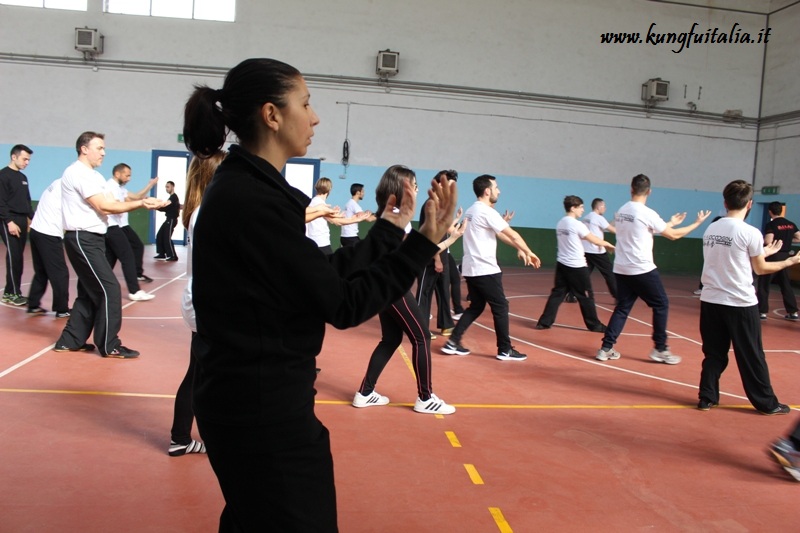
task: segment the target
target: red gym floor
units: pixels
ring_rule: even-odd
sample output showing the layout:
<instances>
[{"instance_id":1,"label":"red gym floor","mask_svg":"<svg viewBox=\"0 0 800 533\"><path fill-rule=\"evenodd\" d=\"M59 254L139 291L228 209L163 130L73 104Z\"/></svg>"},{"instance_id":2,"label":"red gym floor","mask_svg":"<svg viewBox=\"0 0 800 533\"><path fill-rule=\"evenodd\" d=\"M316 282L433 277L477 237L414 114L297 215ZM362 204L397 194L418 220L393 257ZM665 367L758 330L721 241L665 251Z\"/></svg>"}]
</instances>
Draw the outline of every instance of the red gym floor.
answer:
<instances>
[{"instance_id":1,"label":"red gym floor","mask_svg":"<svg viewBox=\"0 0 800 533\"><path fill-rule=\"evenodd\" d=\"M552 282L552 270L509 268L503 278L511 306L511 331L516 347L530 357L524 362L497 362L491 319L487 310L462 340L474 353L464 357L440 355L444 337L433 340L433 390L459 410L446 418L412 412L415 389L405 343L385 370L377 389L393 401L389 406L356 410L349 405L380 332L376 319L348 332L329 328L319 366L317 414L331 430L336 471L340 529L344 532L393 532L678 531L729 532L797 530L800 515L796 508L800 488L764 453L769 443L797 422L797 415L767 417L754 412L744 397L735 364L722 376L722 407L704 413L694 409L701 361L698 327L699 300L691 294L698 280L685 277L664 277L671 300L670 348L685 359L677 367L654 363L647 358L651 345L648 307L638 302L617 347L623 358L604 364L594 359L601 335L584 331L577 304L562 304L556 326L546 331L533 330ZM224 501L205 455L167 456L174 394L186 368L190 335L178 312L185 263L156 263L146 250L146 273L156 280L143 288L158 295L152 302L125 302L122 343L143 352L138 360L103 359L96 354L51 352L64 322L52 316L29 317L23 308L0 306L0 532L215 532ZM784 320L779 295L773 290L771 315L762 327L774 388L782 402L800 407L798 324ZM594 277L600 319L607 320L613 307L601 278ZM30 259L25 263L25 293L32 274Z\"/></svg>"}]
</instances>

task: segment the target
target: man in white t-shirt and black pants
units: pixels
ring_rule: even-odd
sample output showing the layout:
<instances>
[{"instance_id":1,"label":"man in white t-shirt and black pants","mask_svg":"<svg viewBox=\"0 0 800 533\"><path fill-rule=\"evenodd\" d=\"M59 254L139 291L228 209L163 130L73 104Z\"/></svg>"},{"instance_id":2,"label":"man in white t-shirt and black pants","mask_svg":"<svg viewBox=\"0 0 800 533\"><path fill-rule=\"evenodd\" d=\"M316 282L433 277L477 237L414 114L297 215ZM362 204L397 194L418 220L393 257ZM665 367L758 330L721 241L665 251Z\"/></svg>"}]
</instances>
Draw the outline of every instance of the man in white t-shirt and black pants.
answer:
<instances>
[{"instance_id":1,"label":"man in white t-shirt and black pants","mask_svg":"<svg viewBox=\"0 0 800 533\"><path fill-rule=\"evenodd\" d=\"M121 297L120 286L108 262L105 252L105 234L107 230L107 215L127 212L142 207L155 209L166 204L153 197L133 202L120 202L106 194L104 177L94 169L101 165L105 154L104 134L92 132L83 132L75 143L79 159L68 167L61 178L62 190L62 211L65 234L64 241L68 257L78 277L78 295L73 305L70 318L53 349L58 352L75 351L92 351L96 347L85 342L94 330L94 339L101 356L128 359L138 357L139 352L123 346L118 336L121 325Z\"/></svg>"},{"instance_id":2,"label":"man in white t-shirt and black pants","mask_svg":"<svg viewBox=\"0 0 800 533\"><path fill-rule=\"evenodd\" d=\"M671 240L676 240L683 237L696 228L709 216L710 211L700 211L693 223L681 228L674 228L685 220L686 213L679 213L672 216L669 222L665 222L656 212L645 205L651 191L650 178L641 174L633 178L631 184L631 200L622 206L615 215L616 241L614 268L617 284L617 304L607 326L601 348L597 351L596 359L602 361L620 359L620 353L613 348L637 299L641 298L652 310L654 350L648 355L652 360L669 364L678 364L682 359L668 350L666 332L669 302L653 258L653 235L658 234Z\"/></svg>"},{"instance_id":3,"label":"man in white t-shirt and black pants","mask_svg":"<svg viewBox=\"0 0 800 533\"><path fill-rule=\"evenodd\" d=\"M106 235L106 256L113 271L118 259L121 264L123 275L127 286L128 298L133 301L146 301L156 298L154 294L148 293L140 288L134 251L123 228L123 221L127 225L127 213L109 214L107 218L108 227ZM106 191L115 199L120 202L127 202L130 195L124 186L131 180L131 169L126 163L118 163L112 170L112 176L105 184ZM156 183L150 183L144 192L148 190ZM131 200L144 198L144 193Z\"/></svg>"},{"instance_id":4,"label":"man in white t-shirt and black pants","mask_svg":"<svg viewBox=\"0 0 800 533\"><path fill-rule=\"evenodd\" d=\"M604 332L606 328L598 319L591 285L589 269L582 242L588 242L604 250L614 250L614 246L590 232L589 228L579 220L584 211L584 203L580 197L569 195L564 200L565 216L556 224L557 248L555 282L542 314L535 329L549 329L555 321L558 309L567 293L572 293L577 299L584 322L588 330L594 332Z\"/></svg>"},{"instance_id":5,"label":"man in white t-shirt and black pants","mask_svg":"<svg viewBox=\"0 0 800 533\"><path fill-rule=\"evenodd\" d=\"M443 353L450 355L468 355L471 351L461 344L462 337L468 328L481 314L488 303L492 311L498 351L497 359L507 361L522 361L528 357L512 347L509 330L509 306L503 290L501 270L496 260L497 238L517 249L517 255L525 265L539 268L541 261L529 248L523 239L494 208L500 193L495 176L481 175L472 182L477 201L465 212L465 218L468 222L463 238L464 254L462 264L462 275L466 281L470 296L470 303L455 327L449 340L442 349Z\"/></svg>"},{"instance_id":6,"label":"man in white t-shirt and black pants","mask_svg":"<svg viewBox=\"0 0 800 533\"><path fill-rule=\"evenodd\" d=\"M753 187L743 180L736 180L726 185L723 194L727 215L710 225L705 232L703 239L704 263L702 277L700 328L704 356L700 380L698 410L706 411L719 404L719 380L729 361L729 351L732 344L744 391L751 404L760 412L767 415L789 414L789 407L779 402L772 388L763 347L757 295L753 283L752 272L761 275L773 274L800 262L800 257L796 256L780 261L769 262L764 259L781 249L781 240L775 241L764 247L762 232L744 221L752 205Z\"/></svg>"},{"instance_id":7,"label":"man in white t-shirt and black pants","mask_svg":"<svg viewBox=\"0 0 800 533\"><path fill-rule=\"evenodd\" d=\"M47 187L41 196L31 223L30 233L31 251L34 273L28 297L28 314L43 315L47 311L40 306L48 281L52 289L52 307L57 319L70 317L69 302L69 273L64 255L62 210L61 205L61 180L57 179Z\"/></svg>"}]
</instances>

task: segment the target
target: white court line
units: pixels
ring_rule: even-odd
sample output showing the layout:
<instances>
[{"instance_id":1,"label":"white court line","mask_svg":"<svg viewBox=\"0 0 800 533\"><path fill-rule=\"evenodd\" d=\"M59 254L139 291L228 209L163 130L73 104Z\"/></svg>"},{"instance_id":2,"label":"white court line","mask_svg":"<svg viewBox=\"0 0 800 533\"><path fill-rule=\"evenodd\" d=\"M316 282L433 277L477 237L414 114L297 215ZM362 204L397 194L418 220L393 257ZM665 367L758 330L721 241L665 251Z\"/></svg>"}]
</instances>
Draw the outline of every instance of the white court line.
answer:
<instances>
[{"instance_id":1,"label":"white court line","mask_svg":"<svg viewBox=\"0 0 800 533\"><path fill-rule=\"evenodd\" d=\"M1 378L37 359L43 355L51 351L56 344L51 344L24 360L0 372L0 378ZM147 292L154 292L181 279L185 279L185 273L183 273L160 285L151 291ZM136 303L146 303L144 302L138 302L132 301L127 304L122 306L122 310Z\"/></svg>"},{"instance_id":2,"label":"white court line","mask_svg":"<svg viewBox=\"0 0 800 533\"><path fill-rule=\"evenodd\" d=\"M698 386L685 383L610 365L596 360L570 354L542 346L516 337L510 336L511 339L538 349L582 362L599 366L638 376L699 390ZM668 333L677 338L680 338L698 345L702 345L702 343L667 330ZM749 401L746 397L726 392L720 391L720 395ZM536 322L537 320L526 316L515 314L509 312L509 315L529 321ZM653 326L642 320L633 317L629 315L628 319L633 320L649 327ZM480 327L489 331L495 332L495 330L476 321L473 323ZM780 350L780 352L799 353L797 350ZM607 311L613 312L613 309L601 306L596 306ZM620 335L629 335L623 333Z\"/></svg>"}]
</instances>

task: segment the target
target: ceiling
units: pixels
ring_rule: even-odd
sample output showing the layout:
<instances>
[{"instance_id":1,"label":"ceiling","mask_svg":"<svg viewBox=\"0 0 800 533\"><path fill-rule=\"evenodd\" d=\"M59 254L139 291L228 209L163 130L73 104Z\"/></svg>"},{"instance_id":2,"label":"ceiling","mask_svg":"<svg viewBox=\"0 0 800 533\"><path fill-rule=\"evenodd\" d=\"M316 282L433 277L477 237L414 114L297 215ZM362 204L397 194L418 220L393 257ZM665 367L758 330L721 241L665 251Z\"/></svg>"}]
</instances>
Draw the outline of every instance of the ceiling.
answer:
<instances>
[{"instance_id":1,"label":"ceiling","mask_svg":"<svg viewBox=\"0 0 800 533\"><path fill-rule=\"evenodd\" d=\"M800 0L651 0L649 1L669 4L673 4L693 6L729 11L738 11L752 13L757 13L767 15L782 9L787 6L800 3Z\"/></svg>"}]
</instances>

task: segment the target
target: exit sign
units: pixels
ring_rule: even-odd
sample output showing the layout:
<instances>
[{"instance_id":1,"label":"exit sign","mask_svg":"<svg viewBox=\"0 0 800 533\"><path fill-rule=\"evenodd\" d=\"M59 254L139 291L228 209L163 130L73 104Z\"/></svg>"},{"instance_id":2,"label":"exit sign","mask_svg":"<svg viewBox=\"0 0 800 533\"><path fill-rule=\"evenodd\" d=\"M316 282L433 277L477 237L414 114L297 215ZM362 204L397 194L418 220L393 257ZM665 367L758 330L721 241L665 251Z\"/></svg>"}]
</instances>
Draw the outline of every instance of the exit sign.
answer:
<instances>
[{"instance_id":1,"label":"exit sign","mask_svg":"<svg viewBox=\"0 0 800 533\"><path fill-rule=\"evenodd\" d=\"M761 188L761 194L766 195L775 195L779 194L779 186L766 186Z\"/></svg>"},{"instance_id":2,"label":"exit sign","mask_svg":"<svg viewBox=\"0 0 800 533\"><path fill-rule=\"evenodd\" d=\"M180 134L177 134L177 141L181 143L185 142L184 141L184 136L182 133L178 133Z\"/></svg>"}]
</instances>

